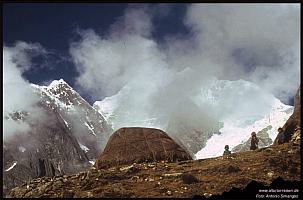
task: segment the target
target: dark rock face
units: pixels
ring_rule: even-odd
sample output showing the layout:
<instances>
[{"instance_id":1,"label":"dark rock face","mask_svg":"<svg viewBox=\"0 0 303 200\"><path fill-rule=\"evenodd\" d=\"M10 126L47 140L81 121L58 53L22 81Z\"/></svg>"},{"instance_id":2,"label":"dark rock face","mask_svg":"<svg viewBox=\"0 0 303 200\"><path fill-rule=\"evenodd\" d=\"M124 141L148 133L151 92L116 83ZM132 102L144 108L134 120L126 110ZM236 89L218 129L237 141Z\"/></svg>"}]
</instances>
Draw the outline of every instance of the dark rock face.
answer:
<instances>
[{"instance_id":1,"label":"dark rock face","mask_svg":"<svg viewBox=\"0 0 303 200\"><path fill-rule=\"evenodd\" d=\"M122 128L115 132L110 138L103 152L100 156L96 163L97 168L107 168L113 166L132 163L136 162L137 163L145 161L170 160L170 161L177 160L187 160L192 159L190 155L181 146L176 143L164 132L158 129L148 128L131 127L129 128Z\"/></svg>"},{"instance_id":2,"label":"dark rock face","mask_svg":"<svg viewBox=\"0 0 303 200\"><path fill-rule=\"evenodd\" d=\"M272 129L272 126L268 126L260 131L256 134L259 140L258 147L259 148L263 148L272 144L272 141L267 132L268 130ZM247 141L234 147L232 150L232 152L239 152L246 151L250 150L251 140L251 136Z\"/></svg>"},{"instance_id":3,"label":"dark rock face","mask_svg":"<svg viewBox=\"0 0 303 200\"><path fill-rule=\"evenodd\" d=\"M295 96L294 103L294 111L283 127L284 132L285 136L285 142L288 142L292 140L292 139L295 140L301 139L300 138L301 129L296 130L295 131L296 127L301 127L301 101L300 88L302 87L299 87ZM274 144L277 144L277 137L274 142Z\"/></svg>"},{"instance_id":4,"label":"dark rock face","mask_svg":"<svg viewBox=\"0 0 303 200\"><path fill-rule=\"evenodd\" d=\"M10 140L4 141L3 164L3 180L4 194L10 189L25 181L38 177L51 176L75 173L85 169L92 165L89 161L96 159L104 147L107 139L111 130L102 116L94 109L77 93L63 81L56 81L56 83L47 87L43 86L34 86L34 91L41 96L40 100L37 105L43 113L41 118L34 121L31 118L31 113L20 111L8 114L5 119L14 120L21 120L28 123L31 129L27 132L18 133Z\"/></svg>"},{"instance_id":5,"label":"dark rock face","mask_svg":"<svg viewBox=\"0 0 303 200\"><path fill-rule=\"evenodd\" d=\"M55 113L49 113L48 117L52 120L51 124L46 123L32 124L31 130L28 134L22 133L11 140L5 143L3 165L4 163L3 183L5 188L9 189L23 182L33 178L47 176L51 176L76 172L89 166L89 160L86 154L80 147L77 141L68 128L64 124L61 119L56 117ZM10 169L12 163L16 163L14 167ZM23 149L19 150L21 146Z\"/></svg>"}]
</instances>

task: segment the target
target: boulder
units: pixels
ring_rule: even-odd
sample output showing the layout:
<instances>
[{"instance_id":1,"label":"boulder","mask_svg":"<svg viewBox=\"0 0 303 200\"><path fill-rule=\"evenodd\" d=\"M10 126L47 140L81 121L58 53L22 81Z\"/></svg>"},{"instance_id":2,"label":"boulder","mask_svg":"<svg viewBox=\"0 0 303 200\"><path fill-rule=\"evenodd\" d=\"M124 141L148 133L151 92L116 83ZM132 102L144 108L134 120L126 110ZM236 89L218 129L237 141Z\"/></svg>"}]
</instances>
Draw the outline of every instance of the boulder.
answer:
<instances>
[{"instance_id":1,"label":"boulder","mask_svg":"<svg viewBox=\"0 0 303 200\"><path fill-rule=\"evenodd\" d=\"M96 163L97 168L106 168L120 165L125 164L138 163L148 161L154 161L165 160L172 161L191 160L192 158L188 152L179 145L172 139L163 131L158 129L151 128L131 127L126 128L122 128L116 131L110 138L103 152L98 159Z\"/></svg>"}]
</instances>

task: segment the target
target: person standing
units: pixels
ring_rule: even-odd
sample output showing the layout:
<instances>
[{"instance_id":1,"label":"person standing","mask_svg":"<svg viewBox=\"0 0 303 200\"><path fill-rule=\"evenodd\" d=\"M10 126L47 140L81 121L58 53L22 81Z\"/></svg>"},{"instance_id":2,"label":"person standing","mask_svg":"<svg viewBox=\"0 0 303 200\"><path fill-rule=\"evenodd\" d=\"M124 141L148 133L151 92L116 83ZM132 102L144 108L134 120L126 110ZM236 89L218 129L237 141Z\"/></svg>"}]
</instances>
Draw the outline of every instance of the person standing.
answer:
<instances>
[{"instance_id":1,"label":"person standing","mask_svg":"<svg viewBox=\"0 0 303 200\"><path fill-rule=\"evenodd\" d=\"M285 141L285 135L283 130L280 126L278 129L277 142L277 144L283 144Z\"/></svg>"},{"instance_id":2,"label":"person standing","mask_svg":"<svg viewBox=\"0 0 303 200\"><path fill-rule=\"evenodd\" d=\"M251 143L250 150L254 150L258 149L258 145L259 139L257 137L255 132L252 132L251 135Z\"/></svg>"}]
</instances>

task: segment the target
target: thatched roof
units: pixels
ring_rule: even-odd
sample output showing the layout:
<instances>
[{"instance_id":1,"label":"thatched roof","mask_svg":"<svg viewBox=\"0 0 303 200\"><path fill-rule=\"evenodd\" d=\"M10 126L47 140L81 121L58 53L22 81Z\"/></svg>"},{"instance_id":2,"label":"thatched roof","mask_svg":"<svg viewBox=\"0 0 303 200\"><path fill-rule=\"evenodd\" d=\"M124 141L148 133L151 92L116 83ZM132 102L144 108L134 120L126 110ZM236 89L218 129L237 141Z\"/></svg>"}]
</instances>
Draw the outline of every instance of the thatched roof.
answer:
<instances>
[{"instance_id":1,"label":"thatched roof","mask_svg":"<svg viewBox=\"0 0 303 200\"><path fill-rule=\"evenodd\" d=\"M175 161L188 160L192 159L188 152L170 138L164 131L158 129L150 128L131 127L127 128L122 128L117 131L110 137L108 142L103 152L100 156L96 163L97 168L105 168L118 165L124 164L137 163L147 161L157 161L162 160Z\"/></svg>"}]
</instances>

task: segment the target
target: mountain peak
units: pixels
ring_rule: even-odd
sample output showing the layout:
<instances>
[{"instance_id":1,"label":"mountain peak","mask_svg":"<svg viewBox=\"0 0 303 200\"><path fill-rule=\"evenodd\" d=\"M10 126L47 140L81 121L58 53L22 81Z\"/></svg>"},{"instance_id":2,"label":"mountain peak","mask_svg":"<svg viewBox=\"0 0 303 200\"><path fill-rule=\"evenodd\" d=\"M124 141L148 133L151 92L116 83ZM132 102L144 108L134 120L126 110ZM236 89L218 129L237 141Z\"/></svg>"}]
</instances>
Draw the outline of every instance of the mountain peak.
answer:
<instances>
[{"instance_id":1,"label":"mountain peak","mask_svg":"<svg viewBox=\"0 0 303 200\"><path fill-rule=\"evenodd\" d=\"M59 85L68 85L69 87L68 83L67 83L62 79L58 79L60 80L54 80L50 83L48 87L51 88L57 87Z\"/></svg>"}]
</instances>

